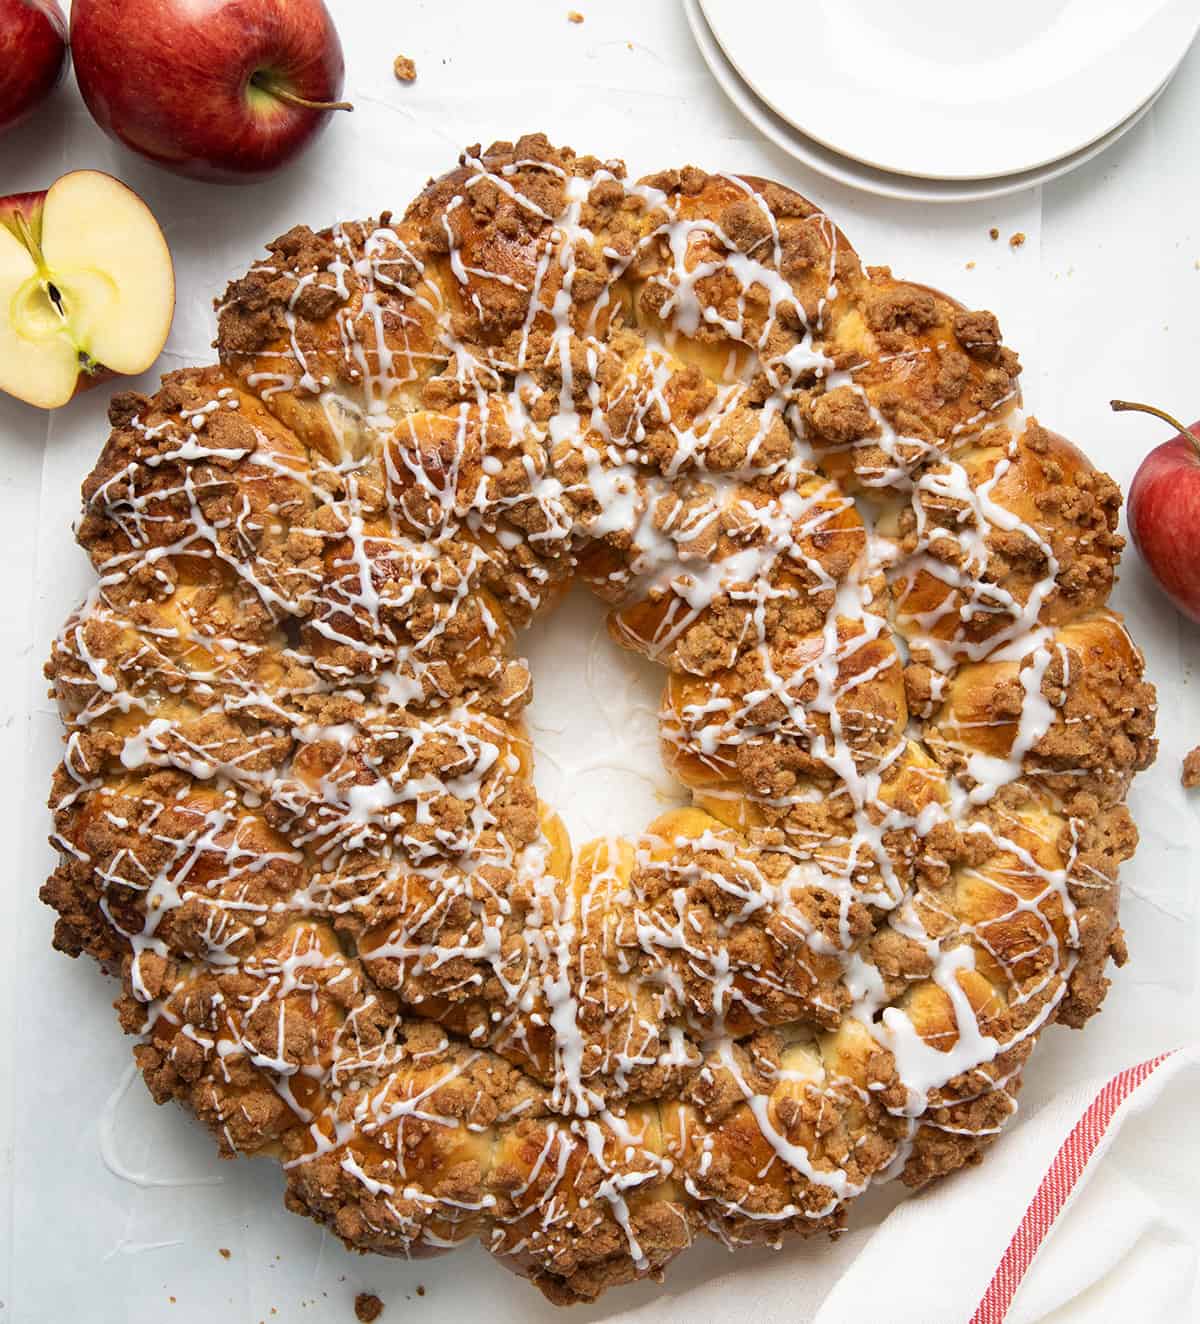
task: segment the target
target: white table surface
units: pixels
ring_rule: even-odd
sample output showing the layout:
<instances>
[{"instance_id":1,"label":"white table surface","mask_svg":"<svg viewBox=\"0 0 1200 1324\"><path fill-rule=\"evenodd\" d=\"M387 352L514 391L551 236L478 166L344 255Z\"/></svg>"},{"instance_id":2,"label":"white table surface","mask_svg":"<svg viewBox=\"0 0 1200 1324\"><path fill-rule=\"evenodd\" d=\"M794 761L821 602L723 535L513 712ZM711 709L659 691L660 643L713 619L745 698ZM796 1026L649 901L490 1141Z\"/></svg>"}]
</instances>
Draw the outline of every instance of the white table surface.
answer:
<instances>
[{"instance_id":1,"label":"white table surface","mask_svg":"<svg viewBox=\"0 0 1200 1324\"><path fill-rule=\"evenodd\" d=\"M175 256L181 297L161 369L209 360L214 326L210 300L276 235L300 220L317 226L389 207L400 210L429 176L451 167L462 145L539 130L582 151L625 158L634 174L686 162L777 177L829 208L864 257L998 313L1008 342L1022 353L1027 408L1078 443L1125 486L1145 450L1163 436L1153 420L1110 415L1109 396L1149 399L1189 419L1200 413L1200 181L1194 145L1200 118L1200 48L1146 120L1114 148L1066 179L998 202L934 208L877 200L826 182L758 139L709 80L674 0L573 0L586 22L569 24L567 3L459 0L330 0L347 52L348 92L357 105L296 168L249 190L180 182L116 148L93 126L70 79L40 116L0 141L0 191L41 188L72 167L109 169L136 188L159 216ZM476 1249L415 1264L349 1256L332 1237L282 1211L279 1169L268 1163L219 1164L204 1130L175 1108L155 1109L139 1082L116 1096L131 1052L109 1006L114 990L88 961L73 962L49 950L52 916L35 895L52 862L44 801L61 742L40 669L54 632L90 581L90 569L69 535L80 484L104 441L108 390L101 387L51 417L0 397L0 525L7 543L0 628L0 837L13 847L0 895L0 1324L244 1321L352 1321L355 1291L378 1291L395 1320L547 1320L556 1312ZM1117 977L1104 1012L1082 1035L1052 1028L1027 1073L1026 1109L1066 1083L1194 1037L1198 1017L1196 853L1200 848L1200 800L1187 800L1178 783L1180 759L1200 738L1194 671L1200 632L1170 610L1131 550L1115 595L1160 687L1160 760L1131 796L1143 846L1124 872L1123 914L1133 960ZM594 639L600 610L580 600L536 631L528 650L535 666L542 791L562 805L575 833L636 829L658 811L665 780L653 761L654 677ZM641 1284L570 1315L582 1324L653 1302L657 1318L673 1319L673 1291L729 1265L721 1249L695 1248L675 1265L665 1289ZM816 1243L791 1250L799 1273L832 1276L846 1249ZM402 87L390 71L399 52L417 60L418 82ZM1200 1181L1200 1141L1179 1150ZM585 684L589 654L601 680Z\"/></svg>"}]
</instances>

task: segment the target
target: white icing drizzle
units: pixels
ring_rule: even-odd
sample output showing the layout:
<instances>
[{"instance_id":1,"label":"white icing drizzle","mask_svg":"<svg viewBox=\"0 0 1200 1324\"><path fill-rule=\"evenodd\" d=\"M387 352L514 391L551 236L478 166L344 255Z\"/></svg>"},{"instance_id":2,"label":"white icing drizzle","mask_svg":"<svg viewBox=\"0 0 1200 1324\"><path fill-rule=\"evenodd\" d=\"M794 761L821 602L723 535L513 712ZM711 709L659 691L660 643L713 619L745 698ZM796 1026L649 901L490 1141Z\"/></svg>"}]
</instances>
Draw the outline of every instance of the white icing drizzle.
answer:
<instances>
[{"instance_id":1,"label":"white icing drizzle","mask_svg":"<svg viewBox=\"0 0 1200 1324\"><path fill-rule=\"evenodd\" d=\"M121 1104L138 1074L137 1066L131 1062L126 1066L118 1083L109 1096L98 1120L97 1131L100 1157L108 1171L116 1178L140 1189L161 1188L178 1188L222 1185L225 1179L219 1176L193 1177L161 1177L148 1175L129 1168L120 1157L117 1139L117 1118ZM119 1243L112 1253L133 1253L182 1243L176 1240L149 1244Z\"/></svg>"}]
</instances>

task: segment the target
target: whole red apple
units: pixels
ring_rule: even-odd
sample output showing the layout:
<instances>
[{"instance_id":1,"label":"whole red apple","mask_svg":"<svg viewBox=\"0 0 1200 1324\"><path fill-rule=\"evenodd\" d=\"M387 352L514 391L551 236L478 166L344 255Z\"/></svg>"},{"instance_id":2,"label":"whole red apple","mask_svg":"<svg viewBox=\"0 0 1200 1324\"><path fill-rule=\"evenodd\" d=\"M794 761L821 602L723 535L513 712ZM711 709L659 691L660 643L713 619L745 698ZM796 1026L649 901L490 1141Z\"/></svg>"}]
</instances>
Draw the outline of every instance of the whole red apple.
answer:
<instances>
[{"instance_id":1,"label":"whole red apple","mask_svg":"<svg viewBox=\"0 0 1200 1324\"><path fill-rule=\"evenodd\" d=\"M1154 407L1123 401L1112 401L1112 408L1118 411L1135 410L1156 415L1177 430L1178 435L1157 446L1141 462L1128 492L1127 514L1132 540L1166 594L1182 613L1200 622L1200 430L1200 423L1186 428L1171 416Z\"/></svg>"},{"instance_id":2,"label":"whole red apple","mask_svg":"<svg viewBox=\"0 0 1200 1324\"><path fill-rule=\"evenodd\" d=\"M0 0L0 130L17 122L49 95L62 78L68 63L67 26L56 0Z\"/></svg>"},{"instance_id":3,"label":"whole red apple","mask_svg":"<svg viewBox=\"0 0 1200 1324\"><path fill-rule=\"evenodd\" d=\"M323 0L74 0L71 17L71 41L79 87L94 118L113 138L163 166L183 175L225 182L250 182L285 164L312 142L335 110L352 108L339 100L344 78L342 47Z\"/></svg>"}]
</instances>

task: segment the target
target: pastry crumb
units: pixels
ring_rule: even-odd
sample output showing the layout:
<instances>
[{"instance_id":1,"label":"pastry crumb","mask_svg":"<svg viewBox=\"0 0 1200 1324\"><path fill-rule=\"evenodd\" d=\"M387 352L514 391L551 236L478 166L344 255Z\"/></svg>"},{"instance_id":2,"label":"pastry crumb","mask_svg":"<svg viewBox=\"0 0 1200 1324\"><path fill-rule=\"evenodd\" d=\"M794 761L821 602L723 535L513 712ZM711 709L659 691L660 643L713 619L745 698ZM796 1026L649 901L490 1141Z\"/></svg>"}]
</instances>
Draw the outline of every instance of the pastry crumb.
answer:
<instances>
[{"instance_id":1,"label":"pastry crumb","mask_svg":"<svg viewBox=\"0 0 1200 1324\"><path fill-rule=\"evenodd\" d=\"M413 82L418 74L415 63L411 58L399 54L394 61L393 70L395 78L399 81L407 83Z\"/></svg>"},{"instance_id":2,"label":"pastry crumb","mask_svg":"<svg viewBox=\"0 0 1200 1324\"><path fill-rule=\"evenodd\" d=\"M580 12L576 10L570 10L567 14L568 21L575 24L581 24L584 20L584 15Z\"/></svg>"},{"instance_id":3,"label":"pastry crumb","mask_svg":"<svg viewBox=\"0 0 1200 1324\"><path fill-rule=\"evenodd\" d=\"M419 1297L423 1297L426 1292L424 1285L418 1284L416 1288L416 1292Z\"/></svg>"},{"instance_id":4,"label":"pastry crumb","mask_svg":"<svg viewBox=\"0 0 1200 1324\"><path fill-rule=\"evenodd\" d=\"M221 1247L218 1251L222 1258L229 1260L231 1257L231 1250L227 1248Z\"/></svg>"},{"instance_id":5,"label":"pastry crumb","mask_svg":"<svg viewBox=\"0 0 1200 1324\"><path fill-rule=\"evenodd\" d=\"M355 1300L355 1314L357 1319L365 1324L370 1324L381 1316L384 1310L384 1304L378 1296L372 1293L363 1292L356 1295Z\"/></svg>"},{"instance_id":6,"label":"pastry crumb","mask_svg":"<svg viewBox=\"0 0 1200 1324\"><path fill-rule=\"evenodd\" d=\"M1026 233L1018 231L1011 236L1008 241L1010 247L1014 249L1018 248L1024 245L1026 241Z\"/></svg>"},{"instance_id":7,"label":"pastry crumb","mask_svg":"<svg viewBox=\"0 0 1200 1324\"><path fill-rule=\"evenodd\" d=\"M1200 746L1197 746L1184 757L1182 764L1181 782L1184 787L1189 789L1200 785Z\"/></svg>"},{"instance_id":8,"label":"pastry crumb","mask_svg":"<svg viewBox=\"0 0 1200 1324\"><path fill-rule=\"evenodd\" d=\"M966 270L974 270L976 266L976 262L973 260L966 262L965 266Z\"/></svg>"},{"instance_id":9,"label":"pastry crumb","mask_svg":"<svg viewBox=\"0 0 1200 1324\"><path fill-rule=\"evenodd\" d=\"M1000 236L999 228L995 227L989 228L989 238L994 241L998 240Z\"/></svg>"}]
</instances>

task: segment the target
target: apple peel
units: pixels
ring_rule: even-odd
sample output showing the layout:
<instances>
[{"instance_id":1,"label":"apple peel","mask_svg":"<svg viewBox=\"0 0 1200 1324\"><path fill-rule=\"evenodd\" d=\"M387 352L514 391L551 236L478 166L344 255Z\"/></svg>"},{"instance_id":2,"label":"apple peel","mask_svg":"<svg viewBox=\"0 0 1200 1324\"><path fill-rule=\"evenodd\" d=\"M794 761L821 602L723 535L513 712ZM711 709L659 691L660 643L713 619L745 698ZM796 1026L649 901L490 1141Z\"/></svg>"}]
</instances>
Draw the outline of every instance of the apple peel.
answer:
<instances>
[{"instance_id":1,"label":"apple peel","mask_svg":"<svg viewBox=\"0 0 1200 1324\"><path fill-rule=\"evenodd\" d=\"M1200 622L1200 568L1195 555L1200 516L1200 423L1187 427L1176 418L1155 406L1115 399L1109 403L1115 412L1137 411L1157 417L1176 430L1177 435L1159 444L1143 458L1130 484L1126 508L1129 531L1134 544L1159 585L1178 610L1193 621Z\"/></svg>"}]
</instances>

